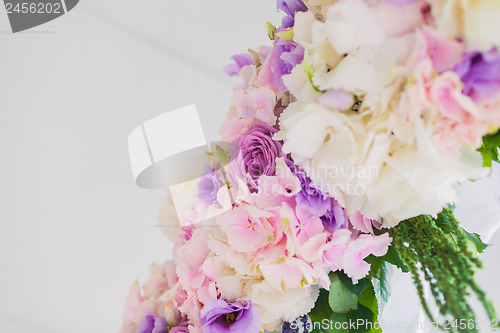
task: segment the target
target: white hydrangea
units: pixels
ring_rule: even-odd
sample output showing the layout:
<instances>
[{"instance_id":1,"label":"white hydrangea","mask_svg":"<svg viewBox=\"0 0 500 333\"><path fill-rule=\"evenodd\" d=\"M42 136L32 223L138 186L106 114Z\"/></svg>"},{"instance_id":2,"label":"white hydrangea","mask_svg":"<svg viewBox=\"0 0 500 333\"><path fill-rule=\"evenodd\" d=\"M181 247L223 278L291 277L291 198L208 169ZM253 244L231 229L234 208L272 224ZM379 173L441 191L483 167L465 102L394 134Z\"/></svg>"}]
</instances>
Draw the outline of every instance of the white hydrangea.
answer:
<instances>
[{"instance_id":1,"label":"white hydrangea","mask_svg":"<svg viewBox=\"0 0 500 333\"><path fill-rule=\"evenodd\" d=\"M284 290L275 288L265 281L256 281L247 284L247 294L252 300L253 305L257 308L260 314L262 326L266 331L280 331L284 321L290 322L303 315L310 312L313 308L319 294L319 287L316 285L307 285L303 287L293 288L288 288Z\"/></svg>"},{"instance_id":2,"label":"white hydrangea","mask_svg":"<svg viewBox=\"0 0 500 333\"><path fill-rule=\"evenodd\" d=\"M500 48L500 34L497 32L500 31L500 2L496 0L431 0L432 14L435 20L438 30L442 36L450 39L459 38L466 41L468 50L486 50L495 46Z\"/></svg>"}]
</instances>

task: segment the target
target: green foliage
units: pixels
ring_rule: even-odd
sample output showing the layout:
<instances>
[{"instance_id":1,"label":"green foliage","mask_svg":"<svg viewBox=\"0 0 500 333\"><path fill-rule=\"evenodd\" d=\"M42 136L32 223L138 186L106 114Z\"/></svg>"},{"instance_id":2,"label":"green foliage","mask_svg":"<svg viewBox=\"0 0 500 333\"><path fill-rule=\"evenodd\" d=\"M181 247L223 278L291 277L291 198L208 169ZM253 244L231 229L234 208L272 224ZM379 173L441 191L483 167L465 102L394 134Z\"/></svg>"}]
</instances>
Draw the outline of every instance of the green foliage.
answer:
<instances>
[{"instance_id":1,"label":"green foliage","mask_svg":"<svg viewBox=\"0 0 500 333\"><path fill-rule=\"evenodd\" d=\"M218 145L216 145L216 150L217 156L221 164L224 165L228 164L230 160L230 155L229 151L224 149Z\"/></svg>"},{"instance_id":2,"label":"green foliage","mask_svg":"<svg viewBox=\"0 0 500 333\"><path fill-rule=\"evenodd\" d=\"M493 134L487 135L483 138L483 142L482 146L477 150L481 152L483 158L483 166L491 167L492 161L499 162L500 133L500 130Z\"/></svg>"},{"instance_id":3,"label":"green foliage","mask_svg":"<svg viewBox=\"0 0 500 333\"><path fill-rule=\"evenodd\" d=\"M352 333L356 332L365 333L381 333L378 321L379 310L377 296L379 293L371 282L372 278L368 277L353 284L351 279L341 272L330 273L331 284L330 291L320 290L320 294L314 308L309 314L312 321L316 323L312 332L315 333ZM381 276L385 273L376 272L375 275ZM328 325L323 325L325 318Z\"/></svg>"},{"instance_id":4,"label":"green foliage","mask_svg":"<svg viewBox=\"0 0 500 333\"><path fill-rule=\"evenodd\" d=\"M435 321L429 309L428 303L424 296L424 279L430 287L433 299L444 319L475 320L475 315L471 307L467 302L470 294L474 293L485 308L491 320L497 319L493 306L487 299L485 294L480 288L474 278L475 273L482 265L475 253L471 252L468 245L476 239L477 249L482 251L486 245L479 239L463 230L459 225L453 214L453 207L444 209L436 219L429 216L418 216L402 222L388 231L393 239L391 256L397 255L402 264L410 270L424 309L431 320ZM477 332L476 328L463 330L458 327L451 330L455 332Z\"/></svg>"},{"instance_id":5,"label":"green foliage","mask_svg":"<svg viewBox=\"0 0 500 333\"><path fill-rule=\"evenodd\" d=\"M274 40L275 38L275 33L276 27L273 25L268 21L267 24L267 28L268 36L270 40Z\"/></svg>"},{"instance_id":6,"label":"green foliage","mask_svg":"<svg viewBox=\"0 0 500 333\"><path fill-rule=\"evenodd\" d=\"M369 279L367 278L360 280L357 284L353 284L352 280L345 274L341 271L337 271L339 272L333 273L329 276L332 280L332 275L337 275L340 280L341 280L342 284L348 288L351 292L358 296L363 292L369 283Z\"/></svg>"},{"instance_id":7,"label":"green foliage","mask_svg":"<svg viewBox=\"0 0 500 333\"><path fill-rule=\"evenodd\" d=\"M379 314L378 302L377 301L374 289L372 283L369 283L367 287L361 294L359 297L359 304L367 308L373 313L377 315Z\"/></svg>"},{"instance_id":8,"label":"green foliage","mask_svg":"<svg viewBox=\"0 0 500 333\"><path fill-rule=\"evenodd\" d=\"M345 314L351 310L357 309L358 305L358 296L349 289L340 279L337 274L331 274L331 282L329 298L329 304L333 312Z\"/></svg>"},{"instance_id":9,"label":"green foliage","mask_svg":"<svg viewBox=\"0 0 500 333\"><path fill-rule=\"evenodd\" d=\"M321 322L323 319L332 317L333 312L329 305L329 293L326 289L321 289L319 296L312 311L308 314L310 318L313 322ZM320 329L315 329L312 333L322 333L327 331Z\"/></svg>"},{"instance_id":10,"label":"green foliage","mask_svg":"<svg viewBox=\"0 0 500 333\"><path fill-rule=\"evenodd\" d=\"M476 233L470 233L464 230L468 239L473 243L478 253L483 253L483 251L490 245L483 243L479 235Z\"/></svg>"},{"instance_id":11,"label":"green foliage","mask_svg":"<svg viewBox=\"0 0 500 333\"><path fill-rule=\"evenodd\" d=\"M481 238L478 234L474 233L470 233L465 230L461 228L457 229L459 233L455 232L454 224L452 219L454 219L453 214L439 214L436 220L436 224L446 233L452 236L452 237L455 242L455 238L463 233L466 237L474 246L476 252L481 253L489 246L483 242L482 242ZM453 211L454 207L451 207L449 209Z\"/></svg>"},{"instance_id":12,"label":"green foliage","mask_svg":"<svg viewBox=\"0 0 500 333\"><path fill-rule=\"evenodd\" d=\"M348 323L348 319L346 315L347 314L341 314L335 313L330 317L331 322L341 324L337 326L335 325L330 329L326 331L329 333L348 333L350 332L349 328L345 328L345 325L341 325L344 323Z\"/></svg>"},{"instance_id":13,"label":"green foliage","mask_svg":"<svg viewBox=\"0 0 500 333\"><path fill-rule=\"evenodd\" d=\"M349 321L349 324L356 322L357 324L361 319L364 323L359 325L354 325L350 330L351 333L381 333L382 331L379 324L378 319L378 314L372 312L371 310L364 306L360 305L358 310L352 311L347 314L347 317Z\"/></svg>"},{"instance_id":14,"label":"green foliage","mask_svg":"<svg viewBox=\"0 0 500 333\"><path fill-rule=\"evenodd\" d=\"M401 271L406 273L410 271L409 267L406 266L403 262L400 256L397 252L392 244L391 244L389 248L388 252L383 258L388 262L394 265L400 269Z\"/></svg>"},{"instance_id":15,"label":"green foliage","mask_svg":"<svg viewBox=\"0 0 500 333\"><path fill-rule=\"evenodd\" d=\"M274 35L281 39L288 41L293 41L294 35L294 33L293 28L280 32L275 32Z\"/></svg>"},{"instance_id":16,"label":"green foliage","mask_svg":"<svg viewBox=\"0 0 500 333\"><path fill-rule=\"evenodd\" d=\"M313 333L381 333L378 317L390 294L389 283L391 264L406 272L411 272L412 276L425 311L432 321L435 322L423 293L426 282L430 287L433 301L437 306L444 320L475 320L475 315L471 307L467 302L470 295L475 294L486 310L491 320L496 319L495 310L475 281L474 276L477 270L482 267L476 252L482 253L487 246L477 234L469 233L460 227L453 214L453 207L445 209L436 219L429 216L420 216L404 221L389 231L393 241L386 255L382 257L369 256L365 259L371 266L368 276L354 284L350 278L340 271L330 274L331 283L330 292L322 289L314 308L309 315L313 322L323 323L325 319L329 321L329 326L314 327ZM474 329L462 329L458 326L453 326L451 332L478 332Z\"/></svg>"},{"instance_id":17,"label":"green foliage","mask_svg":"<svg viewBox=\"0 0 500 333\"><path fill-rule=\"evenodd\" d=\"M382 260L382 264L376 275L371 281L373 285L377 301L378 299L378 305L381 312L389 298L391 293L390 290L390 278L392 271L392 267L386 262Z\"/></svg>"},{"instance_id":18,"label":"green foliage","mask_svg":"<svg viewBox=\"0 0 500 333\"><path fill-rule=\"evenodd\" d=\"M376 277L377 274L382 266L384 262L384 258L382 257L376 257L372 255L369 255L366 259L365 257L365 261L371 264L370 269L368 276L374 278L372 277Z\"/></svg>"}]
</instances>

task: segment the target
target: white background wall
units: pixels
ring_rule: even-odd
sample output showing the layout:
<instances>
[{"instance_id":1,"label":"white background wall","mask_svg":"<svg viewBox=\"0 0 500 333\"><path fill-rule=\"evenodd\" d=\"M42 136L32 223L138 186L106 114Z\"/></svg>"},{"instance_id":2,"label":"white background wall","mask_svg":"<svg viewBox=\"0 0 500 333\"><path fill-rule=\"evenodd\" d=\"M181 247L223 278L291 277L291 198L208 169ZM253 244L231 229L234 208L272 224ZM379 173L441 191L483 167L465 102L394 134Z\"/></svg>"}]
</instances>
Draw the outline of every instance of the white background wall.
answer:
<instances>
[{"instance_id":1,"label":"white background wall","mask_svg":"<svg viewBox=\"0 0 500 333\"><path fill-rule=\"evenodd\" d=\"M228 108L231 88L236 82L223 74L222 69L232 55L267 42L265 22L280 23L274 0L183 0L83 0L70 13L50 23L15 35L11 33L5 9L0 8L0 244L0 333L111 333L119 330L124 299L130 285L136 278L145 279L151 262L171 258L171 244L165 240L156 224L156 215L164 192L143 190L134 185L128 159L127 134L140 123L168 110L196 102L208 139L216 139L218 125ZM500 293L496 286L498 245L484 254L487 269L480 274L481 281L496 303L500 305ZM470 201L476 202L499 183L497 176L488 183L474 184ZM497 197L490 204L490 208L499 206ZM474 220L474 210L469 210L468 219Z\"/></svg>"}]
</instances>

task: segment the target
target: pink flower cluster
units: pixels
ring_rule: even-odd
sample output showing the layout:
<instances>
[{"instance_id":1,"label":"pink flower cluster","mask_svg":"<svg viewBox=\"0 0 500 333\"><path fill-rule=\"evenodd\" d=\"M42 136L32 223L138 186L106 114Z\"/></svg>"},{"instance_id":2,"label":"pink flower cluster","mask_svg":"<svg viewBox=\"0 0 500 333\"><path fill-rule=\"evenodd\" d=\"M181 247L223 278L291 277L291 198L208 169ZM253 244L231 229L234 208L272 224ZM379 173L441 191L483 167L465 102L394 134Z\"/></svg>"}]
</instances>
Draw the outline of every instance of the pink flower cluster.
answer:
<instances>
[{"instance_id":1,"label":"pink flower cluster","mask_svg":"<svg viewBox=\"0 0 500 333\"><path fill-rule=\"evenodd\" d=\"M309 312L316 301L319 286L328 289L330 282L328 272L342 270L356 282L368 274L370 266L364 259L370 255L381 256L386 253L391 240L387 233L375 236L373 226L380 227L380 223L365 218L358 213L348 217L335 200L326 194L321 194L325 209L338 207L332 217L340 227L329 232L320 216L315 215L307 204L297 204L297 197L304 189L291 160L282 154L280 142L272 139L278 128L277 118L293 97L273 82L272 48L265 48L252 54L254 60L237 70L243 83L234 90L230 112L219 130L223 141L235 143L240 149L239 154L226 168L232 185L221 185L215 205L232 206L224 194L228 191L239 198L237 205L204 223L193 224L188 213L180 218L180 227L174 237L174 258L161 266L153 265L151 278L145 283L142 295L137 285L133 287L127 301L126 319L122 333L134 333L148 310L166 319L169 327L179 327L190 332L201 332L203 326L199 315L207 303L221 299L227 302L251 301L259 316L258 330L278 330L285 321L291 321ZM195 200L195 205L212 205L208 200Z\"/></svg>"}]
</instances>

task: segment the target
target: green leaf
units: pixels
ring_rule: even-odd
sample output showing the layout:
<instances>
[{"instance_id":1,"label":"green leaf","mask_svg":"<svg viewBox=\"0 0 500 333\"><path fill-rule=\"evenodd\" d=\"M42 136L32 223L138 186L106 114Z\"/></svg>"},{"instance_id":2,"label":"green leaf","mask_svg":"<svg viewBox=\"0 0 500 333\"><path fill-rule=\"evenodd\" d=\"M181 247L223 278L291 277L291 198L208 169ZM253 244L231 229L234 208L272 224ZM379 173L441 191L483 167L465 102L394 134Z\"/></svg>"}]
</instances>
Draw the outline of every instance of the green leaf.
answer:
<instances>
[{"instance_id":1,"label":"green leaf","mask_svg":"<svg viewBox=\"0 0 500 333\"><path fill-rule=\"evenodd\" d=\"M304 61L302 61L306 75L314 90L318 92L321 92L319 88L313 82L314 72L315 72L313 67L309 65Z\"/></svg>"},{"instance_id":2,"label":"green leaf","mask_svg":"<svg viewBox=\"0 0 500 333\"><path fill-rule=\"evenodd\" d=\"M379 312L381 312L388 300L391 294L390 289L390 279L392 275L392 267L387 262L383 262L383 263L376 277L371 280L375 293L376 298L378 302Z\"/></svg>"},{"instance_id":3,"label":"green leaf","mask_svg":"<svg viewBox=\"0 0 500 333\"><path fill-rule=\"evenodd\" d=\"M275 40L275 33L276 27L273 25L268 21L267 24L267 28L268 36L270 39L271 40Z\"/></svg>"},{"instance_id":4,"label":"green leaf","mask_svg":"<svg viewBox=\"0 0 500 333\"><path fill-rule=\"evenodd\" d=\"M369 279L367 278L360 280L357 284L353 284L352 279L347 276L346 274L341 271L339 271L331 274L336 274L344 285L353 293L357 295L358 296L362 293L369 283Z\"/></svg>"},{"instance_id":5,"label":"green leaf","mask_svg":"<svg viewBox=\"0 0 500 333\"><path fill-rule=\"evenodd\" d=\"M399 256L399 254L395 251L393 246L391 245L386 255L382 257L385 261L398 267L401 271L405 273L409 272L409 268L404 264Z\"/></svg>"},{"instance_id":6,"label":"green leaf","mask_svg":"<svg viewBox=\"0 0 500 333\"><path fill-rule=\"evenodd\" d=\"M373 285L371 282L359 297L359 304L360 304L367 308L373 313L377 315L379 314L379 309L378 304Z\"/></svg>"},{"instance_id":7,"label":"green leaf","mask_svg":"<svg viewBox=\"0 0 500 333\"><path fill-rule=\"evenodd\" d=\"M488 244L484 243L481 239L479 235L475 233L468 233L465 229L461 228L456 232L450 219L450 215L448 214L440 213L436 219L436 223L445 233L452 234L452 237L455 238L457 232L463 231L467 238L474 244L475 248L478 253L482 253L488 246ZM453 206L448 208L453 210L456 208Z\"/></svg>"},{"instance_id":8,"label":"green leaf","mask_svg":"<svg viewBox=\"0 0 500 333\"><path fill-rule=\"evenodd\" d=\"M311 328L311 333L331 333L334 331L329 328L329 324L328 326L323 325L322 321L316 322L312 321L313 326ZM315 325L317 326L314 326Z\"/></svg>"},{"instance_id":9,"label":"green leaf","mask_svg":"<svg viewBox=\"0 0 500 333\"><path fill-rule=\"evenodd\" d=\"M333 312L338 313L346 313L350 310L357 309L358 305L358 296L349 289L340 279L337 274L331 274L331 283L329 297L329 304Z\"/></svg>"},{"instance_id":10,"label":"green leaf","mask_svg":"<svg viewBox=\"0 0 500 333\"><path fill-rule=\"evenodd\" d=\"M230 160L230 155L229 151L224 149L218 145L216 145L216 150L218 158L221 164L224 165L228 164Z\"/></svg>"},{"instance_id":11,"label":"green leaf","mask_svg":"<svg viewBox=\"0 0 500 333\"><path fill-rule=\"evenodd\" d=\"M371 255L366 258L365 257L365 261L369 263L371 265L370 270L368 276L370 278L376 277L384 261L383 257L376 257L372 255Z\"/></svg>"},{"instance_id":12,"label":"green leaf","mask_svg":"<svg viewBox=\"0 0 500 333\"><path fill-rule=\"evenodd\" d=\"M487 135L483 138L483 145L477 150L482 153L483 159L483 166L487 167L491 167L493 161L500 162L499 154L500 140L500 131L493 134Z\"/></svg>"},{"instance_id":13,"label":"green leaf","mask_svg":"<svg viewBox=\"0 0 500 333\"><path fill-rule=\"evenodd\" d=\"M472 241L475 246L478 253L483 253L483 252L489 245L483 242L482 241L480 235L479 235L476 233L471 233L467 232L464 228L464 231L467 237L470 241Z\"/></svg>"},{"instance_id":14,"label":"green leaf","mask_svg":"<svg viewBox=\"0 0 500 333\"><path fill-rule=\"evenodd\" d=\"M343 314L333 313L330 319L329 329L325 332L332 333L350 333L348 319L346 315L347 314Z\"/></svg>"},{"instance_id":15,"label":"green leaf","mask_svg":"<svg viewBox=\"0 0 500 333\"><path fill-rule=\"evenodd\" d=\"M313 322L320 322L324 319L330 318L333 312L329 305L329 292L324 289L320 289L320 293L318 298L315 304L315 306L308 315Z\"/></svg>"},{"instance_id":16,"label":"green leaf","mask_svg":"<svg viewBox=\"0 0 500 333\"><path fill-rule=\"evenodd\" d=\"M378 319L377 314L373 313L370 309L360 304L359 309L348 312L346 316L350 323L351 324L356 323L356 325L350 325L350 333L382 333Z\"/></svg>"},{"instance_id":17,"label":"green leaf","mask_svg":"<svg viewBox=\"0 0 500 333\"><path fill-rule=\"evenodd\" d=\"M280 32L276 32L275 31L274 36L280 37L278 38L288 41L293 41L294 35L294 33L293 28Z\"/></svg>"}]
</instances>

